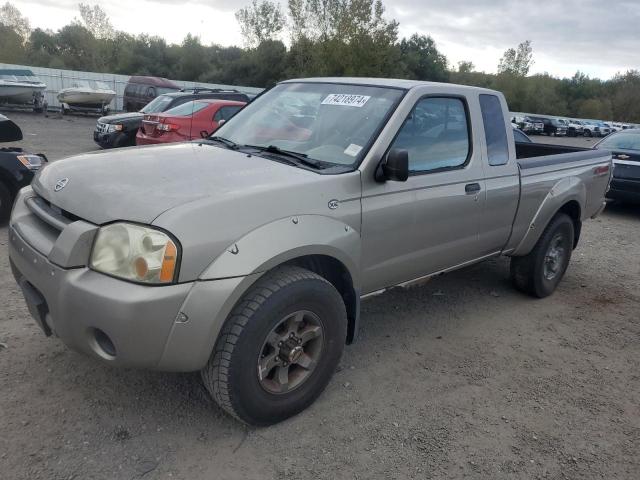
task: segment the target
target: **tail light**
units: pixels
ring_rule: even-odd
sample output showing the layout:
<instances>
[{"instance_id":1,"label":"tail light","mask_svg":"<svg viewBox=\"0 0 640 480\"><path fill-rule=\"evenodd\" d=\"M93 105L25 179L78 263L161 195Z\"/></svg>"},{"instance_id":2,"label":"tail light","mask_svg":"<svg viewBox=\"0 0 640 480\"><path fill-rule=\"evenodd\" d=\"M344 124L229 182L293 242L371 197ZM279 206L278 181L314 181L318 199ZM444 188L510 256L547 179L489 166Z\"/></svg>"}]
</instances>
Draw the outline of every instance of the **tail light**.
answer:
<instances>
[{"instance_id":1,"label":"tail light","mask_svg":"<svg viewBox=\"0 0 640 480\"><path fill-rule=\"evenodd\" d=\"M156 125L156 129L161 132L167 132L176 131L179 129L179 125L168 123L160 123Z\"/></svg>"}]
</instances>

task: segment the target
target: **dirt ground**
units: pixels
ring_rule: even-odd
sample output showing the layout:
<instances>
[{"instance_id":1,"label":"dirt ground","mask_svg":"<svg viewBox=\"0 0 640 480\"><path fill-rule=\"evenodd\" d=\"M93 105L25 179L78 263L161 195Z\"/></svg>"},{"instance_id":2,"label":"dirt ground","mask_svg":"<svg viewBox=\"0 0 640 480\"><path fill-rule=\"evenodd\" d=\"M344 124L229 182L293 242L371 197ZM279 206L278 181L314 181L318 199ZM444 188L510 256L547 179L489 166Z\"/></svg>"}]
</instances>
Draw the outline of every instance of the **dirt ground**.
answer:
<instances>
[{"instance_id":1,"label":"dirt ground","mask_svg":"<svg viewBox=\"0 0 640 480\"><path fill-rule=\"evenodd\" d=\"M396 289L363 302L360 342L346 348L341 366L325 392L311 408L296 417L270 428L248 429L226 416L203 392L198 376L113 369L68 350L57 340L45 337L31 319L8 266L6 225L0 230L0 479L227 479L403 479L407 478L554 479L639 479L640 475L640 247L640 208L612 205L598 219L587 222L564 281L552 297L537 301L514 291L508 280L508 260L498 259L447 275L408 290ZM90 137L96 118L49 118L12 114L25 130L24 147L48 153L52 159L96 148ZM544 139L590 145L594 140Z\"/></svg>"}]
</instances>

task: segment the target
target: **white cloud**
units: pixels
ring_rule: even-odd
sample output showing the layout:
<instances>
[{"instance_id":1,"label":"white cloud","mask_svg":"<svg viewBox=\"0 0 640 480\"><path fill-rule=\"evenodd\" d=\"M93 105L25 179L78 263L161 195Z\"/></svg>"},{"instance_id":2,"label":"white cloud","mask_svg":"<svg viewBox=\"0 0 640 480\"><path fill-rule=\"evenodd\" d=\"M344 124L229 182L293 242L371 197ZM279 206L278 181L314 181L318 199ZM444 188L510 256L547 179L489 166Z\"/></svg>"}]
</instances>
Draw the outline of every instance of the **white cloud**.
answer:
<instances>
[{"instance_id":1,"label":"white cloud","mask_svg":"<svg viewBox=\"0 0 640 480\"><path fill-rule=\"evenodd\" d=\"M529 38L533 43L535 63L531 73L547 72L557 76L572 76L578 69L592 76L608 78L617 72L640 66L637 27L640 23L640 3L636 0L618 0L611 2L600 0L562 0L554 2L517 2L513 0L384 0L389 18L396 18L400 23L400 35L406 36L416 33L431 35L453 66L460 60L471 60L479 70L494 72L503 51ZM135 34L146 33L162 36L170 43L179 43L187 33L198 35L205 44L239 45L243 42L233 13L250 0L193 0L179 4L171 0L113 0L102 4L116 28ZM27 0L14 3L29 18L33 27L57 29L77 18L77 0ZM284 8L287 0L280 0Z\"/></svg>"}]
</instances>

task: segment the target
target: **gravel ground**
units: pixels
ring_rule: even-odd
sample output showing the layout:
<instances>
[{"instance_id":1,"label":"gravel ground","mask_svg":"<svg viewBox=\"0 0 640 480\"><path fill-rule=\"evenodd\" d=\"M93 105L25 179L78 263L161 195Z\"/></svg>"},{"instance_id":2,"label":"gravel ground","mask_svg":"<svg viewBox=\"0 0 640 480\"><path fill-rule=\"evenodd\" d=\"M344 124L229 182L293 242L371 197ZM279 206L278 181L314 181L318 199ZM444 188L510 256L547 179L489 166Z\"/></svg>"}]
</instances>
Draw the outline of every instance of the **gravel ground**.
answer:
<instances>
[{"instance_id":1,"label":"gravel ground","mask_svg":"<svg viewBox=\"0 0 640 480\"><path fill-rule=\"evenodd\" d=\"M0 228L0 387L0 479L249 479L286 478L304 479L505 478L640 479L640 290L639 208L612 205L597 220L587 222L566 277L553 297L538 301L516 293L508 283L508 260L498 259L443 276L416 288L396 289L364 302L360 342L347 348L338 372L321 398L301 415L270 428L248 429L226 416L204 393L196 376L113 369L66 349L58 340L45 338L32 321L10 272L6 249L6 226ZM52 159L95 148L90 135L96 119L79 117L57 118L12 114L25 130L24 147L49 154ZM543 139L574 144L593 144L591 139Z\"/></svg>"}]
</instances>

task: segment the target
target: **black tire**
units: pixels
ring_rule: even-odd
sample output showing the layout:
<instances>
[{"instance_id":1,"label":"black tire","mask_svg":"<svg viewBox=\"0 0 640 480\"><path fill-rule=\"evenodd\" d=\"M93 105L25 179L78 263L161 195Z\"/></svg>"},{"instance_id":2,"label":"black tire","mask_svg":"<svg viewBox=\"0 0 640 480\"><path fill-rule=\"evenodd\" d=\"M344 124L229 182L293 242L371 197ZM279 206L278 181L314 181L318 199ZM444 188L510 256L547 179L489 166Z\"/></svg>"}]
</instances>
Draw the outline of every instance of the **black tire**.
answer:
<instances>
[{"instance_id":1,"label":"black tire","mask_svg":"<svg viewBox=\"0 0 640 480\"><path fill-rule=\"evenodd\" d=\"M233 310L223 327L208 363L201 372L205 386L219 405L227 412L244 423L261 426L274 424L299 413L313 403L327 385L339 363L346 340L347 322L345 305L338 291L324 278L303 268L290 266L278 268L266 274L256 282ZM304 381L285 393L272 393L267 390L258 376L258 366L267 337L280 322L289 315L302 310L313 312L320 320L322 328L321 348L315 365Z\"/></svg>"},{"instance_id":2,"label":"black tire","mask_svg":"<svg viewBox=\"0 0 640 480\"><path fill-rule=\"evenodd\" d=\"M574 224L569 216L559 212L549 223L531 252L525 256L511 258L510 273L511 279L517 289L534 297L543 298L552 294L562 279L568 266L573 248L574 236ZM561 247L563 254L559 257L552 253L558 250L551 250L556 246ZM553 258L558 258L554 262ZM550 265L554 265L553 269Z\"/></svg>"},{"instance_id":3,"label":"black tire","mask_svg":"<svg viewBox=\"0 0 640 480\"><path fill-rule=\"evenodd\" d=\"M583 136L587 137L591 137L592 135L592 134L590 130L584 130L583 135Z\"/></svg>"},{"instance_id":4,"label":"black tire","mask_svg":"<svg viewBox=\"0 0 640 480\"><path fill-rule=\"evenodd\" d=\"M0 223L6 222L9 218L12 207L13 201L14 199L10 189L0 180Z\"/></svg>"}]
</instances>

